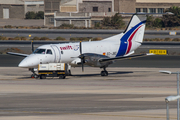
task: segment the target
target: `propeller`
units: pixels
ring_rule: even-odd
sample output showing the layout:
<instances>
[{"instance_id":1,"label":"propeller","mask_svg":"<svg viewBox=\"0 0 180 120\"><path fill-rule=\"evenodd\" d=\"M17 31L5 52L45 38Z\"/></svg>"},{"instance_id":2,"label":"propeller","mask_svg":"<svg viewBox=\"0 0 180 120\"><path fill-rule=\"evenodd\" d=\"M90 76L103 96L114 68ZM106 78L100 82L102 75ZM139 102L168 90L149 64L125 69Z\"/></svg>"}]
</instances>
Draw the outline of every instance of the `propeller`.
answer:
<instances>
[{"instance_id":1,"label":"propeller","mask_svg":"<svg viewBox=\"0 0 180 120\"><path fill-rule=\"evenodd\" d=\"M33 53L34 51L34 45L32 40L31 42L31 49Z\"/></svg>"},{"instance_id":2,"label":"propeller","mask_svg":"<svg viewBox=\"0 0 180 120\"><path fill-rule=\"evenodd\" d=\"M79 44L80 49L80 53L79 57L81 60L82 70L84 73L84 63L85 59L84 61L85 57L83 53L82 55L82 42L80 40L80 46Z\"/></svg>"}]
</instances>

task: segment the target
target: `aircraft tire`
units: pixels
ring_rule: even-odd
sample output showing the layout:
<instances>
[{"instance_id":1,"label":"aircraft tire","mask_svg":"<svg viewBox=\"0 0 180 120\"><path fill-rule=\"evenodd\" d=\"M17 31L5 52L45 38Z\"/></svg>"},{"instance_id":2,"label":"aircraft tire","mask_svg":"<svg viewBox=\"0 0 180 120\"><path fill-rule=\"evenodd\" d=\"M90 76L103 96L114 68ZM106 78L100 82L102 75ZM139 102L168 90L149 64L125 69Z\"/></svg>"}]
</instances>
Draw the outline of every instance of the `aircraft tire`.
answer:
<instances>
[{"instance_id":1,"label":"aircraft tire","mask_svg":"<svg viewBox=\"0 0 180 120\"><path fill-rule=\"evenodd\" d=\"M108 72L106 71L101 71L101 76L108 76Z\"/></svg>"},{"instance_id":2,"label":"aircraft tire","mask_svg":"<svg viewBox=\"0 0 180 120\"><path fill-rule=\"evenodd\" d=\"M35 78L33 73L31 76L31 78Z\"/></svg>"},{"instance_id":3,"label":"aircraft tire","mask_svg":"<svg viewBox=\"0 0 180 120\"><path fill-rule=\"evenodd\" d=\"M36 74L33 74L32 73L31 78L37 78L40 77Z\"/></svg>"},{"instance_id":4,"label":"aircraft tire","mask_svg":"<svg viewBox=\"0 0 180 120\"><path fill-rule=\"evenodd\" d=\"M36 78L40 77L36 74L34 76L34 78L38 79Z\"/></svg>"}]
</instances>

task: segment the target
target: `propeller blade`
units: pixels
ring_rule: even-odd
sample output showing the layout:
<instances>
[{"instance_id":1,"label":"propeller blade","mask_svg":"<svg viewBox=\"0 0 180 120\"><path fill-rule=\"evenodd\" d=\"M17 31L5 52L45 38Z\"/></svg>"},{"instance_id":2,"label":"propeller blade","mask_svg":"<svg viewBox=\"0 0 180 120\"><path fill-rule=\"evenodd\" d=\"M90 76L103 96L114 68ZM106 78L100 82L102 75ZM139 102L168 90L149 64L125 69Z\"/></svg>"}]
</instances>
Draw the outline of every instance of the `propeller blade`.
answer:
<instances>
[{"instance_id":1,"label":"propeller blade","mask_svg":"<svg viewBox=\"0 0 180 120\"><path fill-rule=\"evenodd\" d=\"M80 40L80 46L79 44L80 50L80 56L82 53L82 44Z\"/></svg>"},{"instance_id":2,"label":"propeller blade","mask_svg":"<svg viewBox=\"0 0 180 120\"><path fill-rule=\"evenodd\" d=\"M82 42L80 40L79 46L80 52L80 56L79 56L81 60L82 70L83 73L84 71L84 55L82 53Z\"/></svg>"},{"instance_id":3,"label":"propeller blade","mask_svg":"<svg viewBox=\"0 0 180 120\"><path fill-rule=\"evenodd\" d=\"M32 40L31 42L31 47L33 53L34 51L34 45Z\"/></svg>"},{"instance_id":4,"label":"propeller blade","mask_svg":"<svg viewBox=\"0 0 180 120\"><path fill-rule=\"evenodd\" d=\"M82 72L84 72L84 65L83 60L81 60L82 68Z\"/></svg>"}]
</instances>

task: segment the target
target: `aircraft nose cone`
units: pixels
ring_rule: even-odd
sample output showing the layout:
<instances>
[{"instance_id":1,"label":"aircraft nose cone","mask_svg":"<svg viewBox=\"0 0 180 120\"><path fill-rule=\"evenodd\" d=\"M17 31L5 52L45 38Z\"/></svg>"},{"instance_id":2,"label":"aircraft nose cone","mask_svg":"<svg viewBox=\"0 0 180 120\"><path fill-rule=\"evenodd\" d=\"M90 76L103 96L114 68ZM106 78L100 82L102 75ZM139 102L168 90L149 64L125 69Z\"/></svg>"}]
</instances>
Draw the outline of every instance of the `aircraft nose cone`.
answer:
<instances>
[{"instance_id":1,"label":"aircraft nose cone","mask_svg":"<svg viewBox=\"0 0 180 120\"><path fill-rule=\"evenodd\" d=\"M25 68L23 67L28 67L27 63L28 62L24 60L20 62L18 66L18 67Z\"/></svg>"},{"instance_id":2,"label":"aircraft nose cone","mask_svg":"<svg viewBox=\"0 0 180 120\"><path fill-rule=\"evenodd\" d=\"M18 67L25 68L30 68L37 67L38 63L38 59L33 55L31 55L25 58L19 63Z\"/></svg>"}]
</instances>

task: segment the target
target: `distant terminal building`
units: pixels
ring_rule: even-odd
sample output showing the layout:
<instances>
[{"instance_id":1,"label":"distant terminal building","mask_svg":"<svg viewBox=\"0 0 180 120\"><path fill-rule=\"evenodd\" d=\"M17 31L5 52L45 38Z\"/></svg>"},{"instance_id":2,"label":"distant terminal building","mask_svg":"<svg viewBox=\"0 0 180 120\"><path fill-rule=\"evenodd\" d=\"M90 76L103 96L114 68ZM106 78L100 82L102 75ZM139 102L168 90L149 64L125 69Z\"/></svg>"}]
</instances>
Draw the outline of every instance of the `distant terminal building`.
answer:
<instances>
[{"instance_id":1,"label":"distant terminal building","mask_svg":"<svg viewBox=\"0 0 180 120\"><path fill-rule=\"evenodd\" d=\"M155 13L163 13L165 9L169 8L173 6L180 6L180 0L136 0L135 9L136 7L136 12L140 12Z\"/></svg>"},{"instance_id":2,"label":"distant terminal building","mask_svg":"<svg viewBox=\"0 0 180 120\"><path fill-rule=\"evenodd\" d=\"M25 14L29 11L33 11L36 12L40 11L44 11L44 0L0 0L0 18L8 19L11 18L16 18L21 19L25 18Z\"/></svg>"},{"instance_id":3,"label":"distant terminal building","mask_svg":"<svg viewBox=\"0 0 180 120\"><path fill-rule=\"evenodd\" d=\"M47 26L54 26L56 27L62 25L63 23L70 24L74 24L74 26L83 27L90 27L94 26L95 23L101 21L104 17L113 15L116 13L120 13L124 12L129 13L141 12L152 13L163 13L165 9L169 8L173 6L180 6L180 0L130 0L44 0L45 7L44 8L45 15L44 24Z\"/></svg>"},{"instance_id":4,"label":"distant terminal building","mask_svg":"<svg viewBox=\"0 0 180 120\"><path fill-rule=\"evenodd\" d=\"M97 22L102 20L104 16L111 16L115 14L114 9L114 0L44 0L45 6L45 25L52 26L59 26L63 24L63 23L70 24L74 24L74 26L81 27L91 27Z\"/></svg>"}]
</instances>

